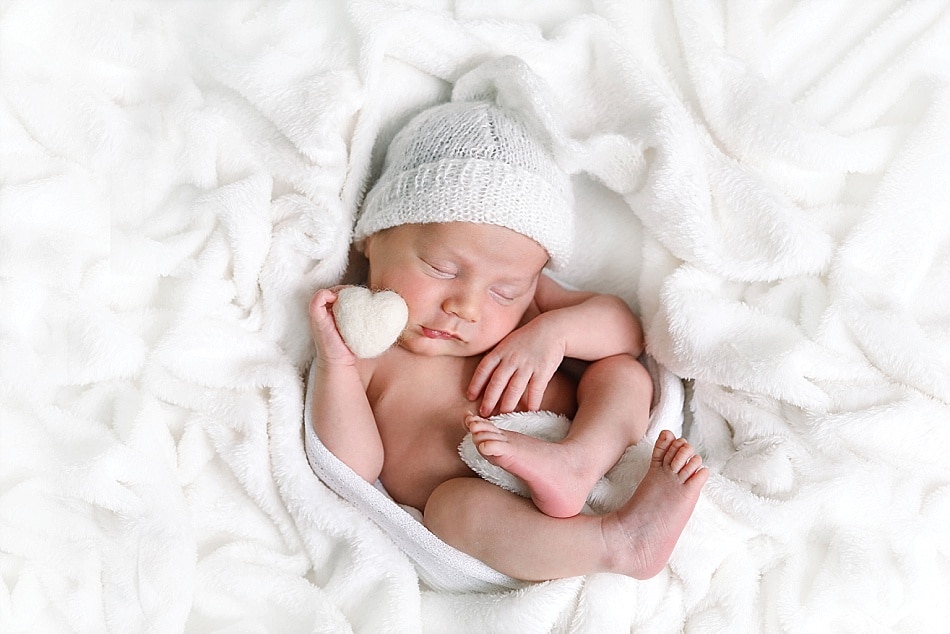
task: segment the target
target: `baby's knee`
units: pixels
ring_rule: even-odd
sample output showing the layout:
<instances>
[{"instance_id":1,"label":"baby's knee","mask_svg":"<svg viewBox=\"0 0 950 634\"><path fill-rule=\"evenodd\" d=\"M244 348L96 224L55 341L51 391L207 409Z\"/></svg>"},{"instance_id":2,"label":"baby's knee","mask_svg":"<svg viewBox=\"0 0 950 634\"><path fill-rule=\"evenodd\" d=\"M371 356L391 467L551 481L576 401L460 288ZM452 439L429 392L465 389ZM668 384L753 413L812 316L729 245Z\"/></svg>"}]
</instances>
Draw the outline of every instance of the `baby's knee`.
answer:
<instances>
[{"instance_id":1,"label":"baby's knee","mask_svg":"<svg viewBox=\"0 0 950 634\"><path fill-rule=\"evenodd\" d=\"M653 394L653 381L647 369L633 356L626 354L619 354L593 362L587 369L582 380L599 383L606 383L621 390L640 401L651 402Z\"/></svg>"},{"instance_id":2,"label":"baby's knee","mask_svg":"<svg viewBox=\"0 0 950 634\"><path fill-rule=\"evenodd\" d=\"M456 547L466 542L466 536L475 529L479 506L478 501L472 498L473 488L468 480L474 480L474 478L454 478L443 483L434 489L427 500L423 514L423 522L427 529L446 542Z\"/></svg>"}]
</instances>

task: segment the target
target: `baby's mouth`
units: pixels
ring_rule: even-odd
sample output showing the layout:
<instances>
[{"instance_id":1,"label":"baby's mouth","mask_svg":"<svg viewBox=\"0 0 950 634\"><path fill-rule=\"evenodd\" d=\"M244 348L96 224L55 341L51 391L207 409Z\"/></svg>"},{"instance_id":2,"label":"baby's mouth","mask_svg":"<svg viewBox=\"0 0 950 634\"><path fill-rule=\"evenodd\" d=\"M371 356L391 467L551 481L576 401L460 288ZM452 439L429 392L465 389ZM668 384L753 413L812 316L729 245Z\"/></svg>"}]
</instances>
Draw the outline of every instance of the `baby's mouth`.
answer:
<instances>
[{"instance_id":1,"label":"baby's mouth","mask_svg":"<svg viewBox=\"0 0 950 634\"><path fill-rule=\"evenodd\" d=\"M461 340L456 334L449 332L427 328L427 327L421 325L421 329L424 336L431 339L446 340Z\"/></svg>"}]
</instances>

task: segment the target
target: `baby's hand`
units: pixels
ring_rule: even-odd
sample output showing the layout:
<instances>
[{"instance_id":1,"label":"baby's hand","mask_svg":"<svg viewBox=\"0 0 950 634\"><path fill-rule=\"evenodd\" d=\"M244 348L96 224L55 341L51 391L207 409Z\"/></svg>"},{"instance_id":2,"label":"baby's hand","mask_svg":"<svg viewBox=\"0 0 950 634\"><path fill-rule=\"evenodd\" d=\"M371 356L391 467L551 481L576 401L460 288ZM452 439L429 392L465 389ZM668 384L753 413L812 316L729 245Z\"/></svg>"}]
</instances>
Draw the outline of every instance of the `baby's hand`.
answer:
<instances>
[{"instance_id":1,"label":"baby's hand","mask_svg":"<svg viewBox=\"0 0 950 634\"><path fill-rule=\"evenodd\" d=\"M309 306L311 334L315 344L317 353L317 361L326 365L355 365L356 357L344 342L337 328L332 312L332 305L337 299L338 292L344 286L338 286L331 288L318 290L314 295Z\"/></svg>"},{"instance_id":2,"label":"baby's hand","mask_svg":"<svg viewBox=\"0 0 950 634\"><path fill-rule=\"evenodd\" d=\"M512 332L500 342L481 361L475 371L467 393L469 400L475 400L482 394L479 415L490 416L497 406L500 414L514 411L523 397L528 410L540 409L543 396L548 384L563 360L565 348L563 342L544 329L543 320L539 317Z\"/></svg>"}]
</instances>

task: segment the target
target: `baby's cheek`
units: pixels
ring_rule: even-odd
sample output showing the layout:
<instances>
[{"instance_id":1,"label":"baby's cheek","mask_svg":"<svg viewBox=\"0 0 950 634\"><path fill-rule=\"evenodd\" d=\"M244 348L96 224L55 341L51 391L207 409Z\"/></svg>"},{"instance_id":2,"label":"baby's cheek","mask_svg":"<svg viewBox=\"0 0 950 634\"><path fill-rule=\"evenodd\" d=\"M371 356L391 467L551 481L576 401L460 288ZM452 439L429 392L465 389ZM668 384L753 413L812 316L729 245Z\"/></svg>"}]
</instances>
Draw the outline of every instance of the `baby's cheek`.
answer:
<instances>
[{"instance_id":1,"label":"baby's cheek","mask_svg":"<svg viewBox=\"0 0 950 634\"><path fill-rule=\"evenodd\" d=\"M516 329L518 325L518 321L513 321L509 320L499 323L488 332L486 332L487 347L490 349L495 347L499 343L508 335Z\"/></svg>"},{"instance_id":2,"label":"baby's cheek","mask_svg":"<svg viewBox=\"0 0 950 634\"><path fill-rule=\"evenodd\" d=\"M505 320L505 335L515 330L529 321L530 321L530 316L526 315L526 309L519 307L518 309L506 311Z\"/></svg>"},{"instance_id":3,"label":"baby's cheek","mask_svg":"<svg viewBox=\"0 0 950 634\"><path fill-rule=\"evenodd\" d=\"M394 290L402 296L409 308L410 318L414 316L421 316L428 310L439 307L439 299L436 294L423 283L411 276L395 281L388 288Z\"/></svg>"}]
</instances>

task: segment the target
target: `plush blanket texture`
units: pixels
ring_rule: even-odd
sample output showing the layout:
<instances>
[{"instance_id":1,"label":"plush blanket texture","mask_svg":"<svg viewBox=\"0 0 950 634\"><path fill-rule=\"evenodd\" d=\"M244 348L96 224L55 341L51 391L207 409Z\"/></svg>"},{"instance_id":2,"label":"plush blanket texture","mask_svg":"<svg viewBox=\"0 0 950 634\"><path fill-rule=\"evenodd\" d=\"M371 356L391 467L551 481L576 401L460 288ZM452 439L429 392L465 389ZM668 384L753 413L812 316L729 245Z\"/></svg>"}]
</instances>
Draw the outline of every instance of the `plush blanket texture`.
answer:
<instances>
[{"instance_id":1,"label":"plush blanket texture","mask_svg":"<svg viewBox=\"0 0 950 634\"><path fill-rule=\"evenodd\" d=\"M4 0L0 13L0 631L539 632L946 631L950 610L950 6L946 0L585 1L433 0L138 1ZM307 466L302 443L303 373L312 355L305 308L313 289L338 282L346 266L353 217L393 132L419 109L446 99L456 78L487 61L508 54L523 58L559 99L552 116L570 150L582 251L563 277L574 285L620 294L642 315L652 356L687 382L687 429L713 474L666 570L647 582L600 574L489 594L443 594L421 586L410 562L371 522L319 483Z\"/></svg>"}]
</instances>

